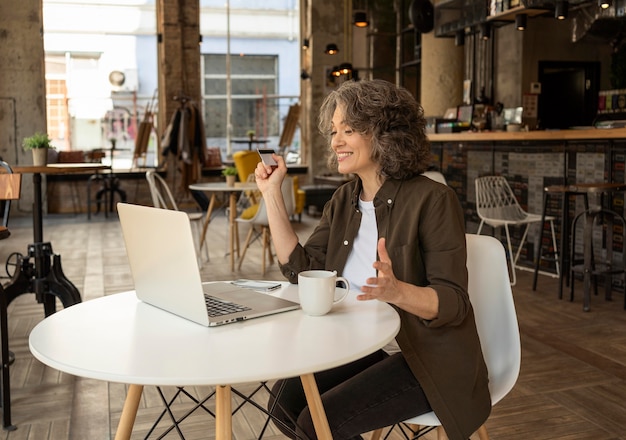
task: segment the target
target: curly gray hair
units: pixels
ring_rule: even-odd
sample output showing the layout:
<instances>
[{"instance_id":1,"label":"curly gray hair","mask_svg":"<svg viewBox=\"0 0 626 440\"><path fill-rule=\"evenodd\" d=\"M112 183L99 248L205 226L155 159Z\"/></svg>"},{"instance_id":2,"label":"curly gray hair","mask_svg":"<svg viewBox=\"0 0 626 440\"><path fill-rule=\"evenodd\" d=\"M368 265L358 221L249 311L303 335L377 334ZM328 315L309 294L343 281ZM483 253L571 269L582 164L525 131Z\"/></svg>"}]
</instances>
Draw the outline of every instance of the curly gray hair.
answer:
<instances>
[{"instance_id":1,"label":"curly gray hair","mask_svg":"<svg viewBox=\"0 0 626 440\"><path fill-rule=\"evenodd\" d=\"M425 171L431 163L430 143L426 135L426 122L423 109L408 90L383 80L346 81L336 90L331 92L324 101L320 109L318 127L330 144L331 121L336 108L340 105L344 110L346 124L360 134L371 136L372 153L370 158L380 165L383 176L395 179L404 179ZM331 153L328 164L336 169L336 156Z\"/></svg>"}]
</instances>

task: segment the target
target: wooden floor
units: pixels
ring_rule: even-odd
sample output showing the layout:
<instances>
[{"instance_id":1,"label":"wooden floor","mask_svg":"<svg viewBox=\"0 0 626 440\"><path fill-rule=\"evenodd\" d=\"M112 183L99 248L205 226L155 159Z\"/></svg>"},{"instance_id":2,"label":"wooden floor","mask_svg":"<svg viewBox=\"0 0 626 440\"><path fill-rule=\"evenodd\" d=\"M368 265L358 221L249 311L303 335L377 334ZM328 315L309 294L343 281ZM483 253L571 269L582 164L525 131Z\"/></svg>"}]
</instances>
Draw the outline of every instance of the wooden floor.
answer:
<instances>
[{"instance_id":1,"label":"wooden floor","mask_svg":"<svg viewBox=\"0 0 626 440\"><path fill-rule=\"evenodd\" d=\"M582 312L580 288L574 302L557 299L557 280L541 275L537 293L531 290L532 273L518 271L518 285L513 287L522 340L522 362L520 378L511 393L495 407L487 425L491 438L504 440L553 439L626 439L626 312L623 308L623 295L617 293L612 303L593 296L591 312ZM9 306L9 329L10 347L16 358L10 369L14 431L0 431L0 439L61 440L109 439L114 437L125 396L125 385L78 378L61 373L34 360L28 349L28 333L43 317L43 310L32 294L24 294ZM54 251L62 256L63 269L86 300L133 289L118 222L115 215L106 219L100 214L88 222L85 215L69 216L48 216L45 220L44 240L51 241ZM235 277L260 279L260 246L256 243L247 256L240 271L231 274L225 252L226 221L222 215L211 226L210 262L203 264L202 275L204 280L231 279ZM144 392L132 439L142 439L164 409L156 388L147 386ZM11 226L12 236L0 243L0 261L3 265L11 252L24 252L32 237L30 218L13 216ZM253 407L247 404L235 415L233 439L256 439L266 419ZM213 418L201 409L185 420L180 427L187 439L213 439ZM317 220L304 215L302 222L295 225L301 238L307 237ZM179 396L174 407L178 418L191 406L191 400ZM198 399L211 393L209 386L184 389ZM271 425L263 439L284 439ZM272 267L264 279L282 279L278 270ZM158 438L166 426L162 422L151 438ZM251 392L257 384L236 387L243 392ZM163 438L180 438L173 430ZM166 387L165 392L170 398L176 390ZM390 439L402 439L401 435L394 431ZM259 402L263 402L267 395L260 393ZM206 408L214 407L210 399ZM165 235L154 239L168 240ZM426 438L436 438L430 433Z\"/></svg>"}]
</instances>

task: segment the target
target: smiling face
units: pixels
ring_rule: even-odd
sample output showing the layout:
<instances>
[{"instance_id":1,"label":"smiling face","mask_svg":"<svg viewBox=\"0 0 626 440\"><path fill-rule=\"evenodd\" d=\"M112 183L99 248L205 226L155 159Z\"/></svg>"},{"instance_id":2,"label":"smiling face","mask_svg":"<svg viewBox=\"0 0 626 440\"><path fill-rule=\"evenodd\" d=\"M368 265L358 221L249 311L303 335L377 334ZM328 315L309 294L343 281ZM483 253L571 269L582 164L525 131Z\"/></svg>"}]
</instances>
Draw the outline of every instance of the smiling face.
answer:
<instances>
[{"instance_id":1,"label":"smiling face","mask_svg":"<svg viewBox=\"0 0 626 440\"><path fill-rule=\"evenodd\" d=\"M342 106L336 106L331 123L331 148L335 152L338 165L338 172L342 174L356 174L363 180L370 178L376 178L378 167L376 163L371 160L371 154L372 150L370 136L360 134L352 129L346 122L344 118L344 111Z\"/></svg>"}]
</instances>

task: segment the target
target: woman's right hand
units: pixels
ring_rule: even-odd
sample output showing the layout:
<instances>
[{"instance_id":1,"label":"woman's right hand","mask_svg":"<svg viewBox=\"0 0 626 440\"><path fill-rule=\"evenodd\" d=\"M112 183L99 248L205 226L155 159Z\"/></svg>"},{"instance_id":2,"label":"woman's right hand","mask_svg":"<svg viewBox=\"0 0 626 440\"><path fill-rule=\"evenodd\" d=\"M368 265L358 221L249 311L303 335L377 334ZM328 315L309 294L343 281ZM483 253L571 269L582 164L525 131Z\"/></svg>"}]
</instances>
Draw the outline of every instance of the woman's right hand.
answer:
<instances>
[{"instance_id":1,"label":"woman's right hand","mask_svg":"<svg viewBox=\"0 0 626 440\"><path fill-rule=\"evenodd\" d=\"M262 194L273 188L280 190L282 182L287 172L287 168L283 158L279 155L273 154L273 158L277 162L278 166L274 167L264 165L263 162L259 162L255 170L255 179L258 187Z\"/></svg>"}]
</instances>

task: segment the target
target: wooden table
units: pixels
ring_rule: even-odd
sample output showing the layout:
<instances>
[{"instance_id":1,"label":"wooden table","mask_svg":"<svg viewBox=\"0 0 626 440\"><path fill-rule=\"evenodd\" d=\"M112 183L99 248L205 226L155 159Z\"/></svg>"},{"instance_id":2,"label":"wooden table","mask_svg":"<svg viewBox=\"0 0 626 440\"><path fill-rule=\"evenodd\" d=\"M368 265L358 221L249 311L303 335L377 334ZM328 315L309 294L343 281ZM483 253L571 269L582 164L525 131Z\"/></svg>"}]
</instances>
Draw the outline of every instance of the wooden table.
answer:
<instances>
[{"instance_id":1,"label":"wooden table","mask_svg":"<svg viewBox=\"0 0 626 440\"><path fill-rule=\"evenodd\" d=\"M213 183L198 183L190 185L189 188L191 190L207 192L211 192L211 196L205 219L201 236L200 249L202 249L206 236L206 232L211 219L211 215L215 206L216 198L217 193L226 192L230 194L229 199L229 243L231 271L234 271L235 259L234 255L235 251L235 243L237 239L236 229L237 205L237 198L240 193L246 191L253 191L258 189L256 183L237 183L233 186L229 186L224 182L217 182Z\"/></svg>"}]
</instances>

